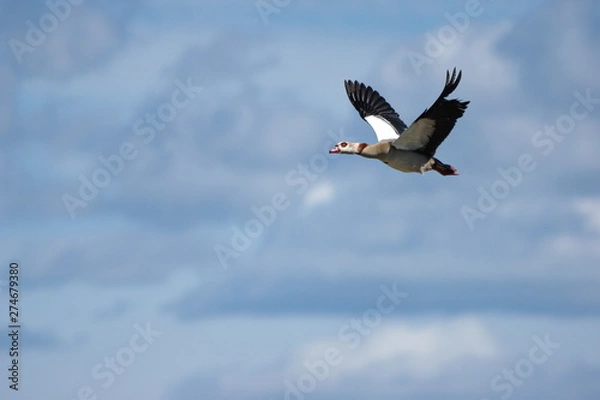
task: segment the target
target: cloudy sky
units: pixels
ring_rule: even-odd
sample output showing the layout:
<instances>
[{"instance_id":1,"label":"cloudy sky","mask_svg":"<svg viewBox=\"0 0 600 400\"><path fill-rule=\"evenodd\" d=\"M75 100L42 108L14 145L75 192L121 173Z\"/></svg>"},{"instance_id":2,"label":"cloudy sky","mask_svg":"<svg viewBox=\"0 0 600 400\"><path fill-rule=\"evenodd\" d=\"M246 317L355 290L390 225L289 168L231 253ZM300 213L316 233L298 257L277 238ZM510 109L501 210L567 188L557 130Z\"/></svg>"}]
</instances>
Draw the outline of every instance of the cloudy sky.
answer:
<instances>
[{"instance_id":1,"label":"cloudy sky","mask_svg":"<svg viewBox=\"0 0 600 400\"><path fill-rule=\"evenodd\" d=\"M1 398L178 400L182 399L285 400L382 399L592 399L600 395L600 290L600 79L600 4L595 0L555 1L428 0L409 5L397 1L225 0L218 2L180 0L91 1L87 0L1 2L0 92L0 204L2 256L0 275L0 393ZM460 176L402 174L376 161L326 153L339 140L371 142L376 138L347 101L342 80L355 78L378 89L408 124L430 104L443 88L445 70L456 67L464 73L455 95L472 103L436 156L459 169ZM9 388L9 263L19 264L19 394Z\"/></svg>"}]
</instances>

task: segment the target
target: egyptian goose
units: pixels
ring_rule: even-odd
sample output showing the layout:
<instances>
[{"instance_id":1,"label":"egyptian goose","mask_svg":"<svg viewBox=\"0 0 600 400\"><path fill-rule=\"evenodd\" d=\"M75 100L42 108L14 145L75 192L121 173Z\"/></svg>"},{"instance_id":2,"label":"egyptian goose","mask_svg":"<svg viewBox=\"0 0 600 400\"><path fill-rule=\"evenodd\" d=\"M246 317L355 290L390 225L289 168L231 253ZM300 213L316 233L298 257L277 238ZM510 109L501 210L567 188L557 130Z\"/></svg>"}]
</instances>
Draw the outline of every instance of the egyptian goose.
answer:
<instances>
[{"instance_id":1,"label":"egyptian goose","mask_svg":"<svg viewBox=\"0 0 600 400\"><path fill-rule=\"evenodd\" d=\"M446 70L446 83L440 95L430 108L425 110L408 128L384 97L370 87L356 81L345 81L345 88L350 101L363 119L370 125L379 141L374 144L348 142L344 141L338 143L328 153L355 154L368 158L378 159L393 168L405 172L417 172L422 174L433 169L443 175L458 175L457 170L450 165L443 163L434 157L437 148L449 134L457 121L465 112L469 101L450 100L446 99L457 87L461 79L462 71L457 72L455 67L451 75Z\"/></svg>"}]
</instances>

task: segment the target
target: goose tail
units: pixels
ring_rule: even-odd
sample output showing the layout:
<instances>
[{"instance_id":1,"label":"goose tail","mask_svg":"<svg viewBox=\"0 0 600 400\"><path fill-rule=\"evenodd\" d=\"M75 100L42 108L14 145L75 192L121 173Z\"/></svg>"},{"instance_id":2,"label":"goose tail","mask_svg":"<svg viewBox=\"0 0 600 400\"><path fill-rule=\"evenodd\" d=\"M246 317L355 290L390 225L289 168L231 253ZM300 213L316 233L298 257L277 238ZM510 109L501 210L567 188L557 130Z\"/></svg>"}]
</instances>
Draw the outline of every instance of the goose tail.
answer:
<instances>
[{"instance_id":1,"label":"goose tail","mask_svg":"<svg viewBox=\"0 0 600 400\"><path fill-rule=\"evenodd\" d=\"M432 165L432 169L444 176L450 176L459 175L458 171L452 166L448 164L445 164L438 160L434 158L434 164Z\"/></svg>"}]
</instances>

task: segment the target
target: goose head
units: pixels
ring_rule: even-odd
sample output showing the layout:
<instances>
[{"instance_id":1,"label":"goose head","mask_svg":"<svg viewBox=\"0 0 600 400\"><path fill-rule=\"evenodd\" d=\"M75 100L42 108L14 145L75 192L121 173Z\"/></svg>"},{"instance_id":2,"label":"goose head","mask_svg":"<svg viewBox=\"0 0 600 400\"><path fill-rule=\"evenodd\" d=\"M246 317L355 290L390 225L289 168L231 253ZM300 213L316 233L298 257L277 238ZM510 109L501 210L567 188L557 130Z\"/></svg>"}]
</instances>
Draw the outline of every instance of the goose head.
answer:
<instances>
[{"instance_id":1,"label":"goose head","mask_svg":"<svg viewBox=\"0 0 600 400\"><path fill-rule=\"evenodd\" d=\"M356 143L343 141L336 144L329 152L331 154L337 153L344 154L360 154L367 144L361 143Z\"/></svg>"}]
</instances>

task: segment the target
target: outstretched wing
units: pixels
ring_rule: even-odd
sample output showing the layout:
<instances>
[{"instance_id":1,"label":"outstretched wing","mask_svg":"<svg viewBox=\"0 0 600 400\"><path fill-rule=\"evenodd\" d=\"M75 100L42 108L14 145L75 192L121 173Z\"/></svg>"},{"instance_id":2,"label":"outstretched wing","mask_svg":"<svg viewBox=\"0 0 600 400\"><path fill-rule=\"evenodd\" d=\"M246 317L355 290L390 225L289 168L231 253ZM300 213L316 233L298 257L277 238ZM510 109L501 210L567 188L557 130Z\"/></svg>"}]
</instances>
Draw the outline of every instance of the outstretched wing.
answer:
<instances>
[{"instance_id":1,"label":"outstretched wing","mask_svg":"<svg viewBox=\"0 0 600 400\"><path fill-rule=\"evenodd\" d=\"M452 93L457 87L461 79L462 71L456 72L456 68L453 68L452 76L449 71L446 71L446 80L444 88L440 95L430 108L426 109L392 145L396 148L404 150L417 150L429 156L433 156L437 148L445 139L449 134L455 125L457 120L463 115L470 101L460 101L457 99L447 100L446 97Z\"/></svg>"},{"instance_id":2,"label":"outstretched wing","mask_svg":"<svg viewBox=\"0 0 600 400\"><path fill-rule=\"evenodd\" d=\"M356 81L351 81L344 81L346 92L351 103L361 116L371 127L377 137L378 142L387 141L394 141L407 127L384 97L370 87Z\"/></svg>"}]
</instances>

